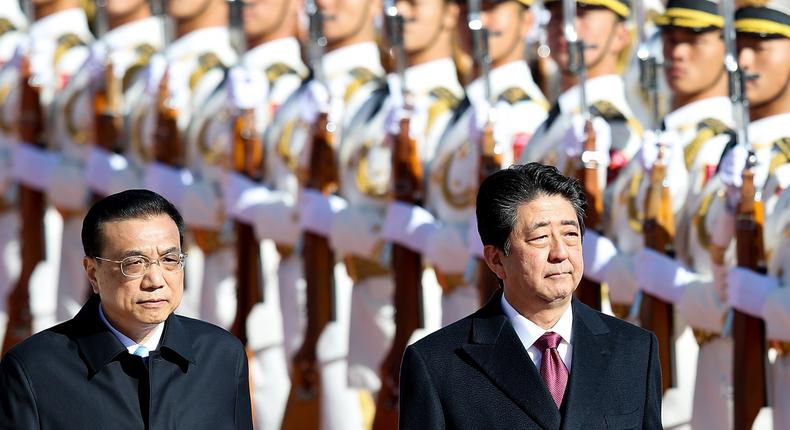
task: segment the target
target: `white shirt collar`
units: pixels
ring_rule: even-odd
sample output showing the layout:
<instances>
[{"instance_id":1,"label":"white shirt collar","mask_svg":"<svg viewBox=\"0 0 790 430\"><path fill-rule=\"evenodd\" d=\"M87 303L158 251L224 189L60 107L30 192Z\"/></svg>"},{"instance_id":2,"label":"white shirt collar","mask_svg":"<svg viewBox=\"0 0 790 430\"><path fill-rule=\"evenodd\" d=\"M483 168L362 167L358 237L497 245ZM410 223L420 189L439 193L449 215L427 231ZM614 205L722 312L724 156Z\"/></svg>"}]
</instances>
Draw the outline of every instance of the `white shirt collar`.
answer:
<instances>
[{"instance_id":1,"label":"white shirt collar","mask_svg":"<svg viewBox=\"0 0 790 430\"><path fill-rule=\"evenodd\" d=\"M271 65L276 63L281 62L289 66L301 74L306 73L306 68L302 61L300 53L300 46L298 40L292 37L285 37L255 46L245 53L242 60L244 66L254 70L264 70Z\"/></svg>"},{"instance_id":2,"label":"white shirt collar","mask_svg":"<svg viewBox=\"0 0 790 430\"><path fill-rule=\"evenodd\" d=\"M570 345L572 340L572 328L573 318L572 305L569 305L558 321L552 328L545 330L516 311L508 301L503 293L501 301L502 308L515 330L525 349L529 349L543 334L549 331L558 333L562 338L562 343Z\"/></svg>"},{"instance_id":3,"label":"white shirt collar","mask_svg":"<svg viewBox=\"0 0 790 430\"><path fill-rule=\"evenodd\" d=\"M732 123L732 105L726 96L708 98L687 104L667 114L664 119L664 126L667 131L677 131L682 132L685 127L694 126L706 118L719 118L724 120L728 123Z\"/></svg>"},{"instance_id":4,"label":"white shirt collar","mask_svg":"<svg viewBox=\"0 0 790 430\"><path fill-rule=\"evenodd\" d=\"M184 35L175 40L168 48L166 54L168 62L178 61L198 53L202 53L211 48L217 46L228 47L230 43L228 29L225 27L208 27L195 30Z\"/></svg>"},{"instance_id":5,"label":"white shirt collar","mask_svg":"<svg viewBox=\"0 0 790 430\"><path fill-rule=\"evenodd\" d=\"M122 25L107 32L101 40L108 45L110 51L137 45L143 43L154 43L158 47L162 45L162 25L161 20L157 17L150 17L144 19L138 20Z\"/></svg>"},{"instance_id":6,"label":"white shirt collar","mask_svg":"<svg viewBox=\"0 0 790 430\"><path fill-rule=\"evenodd\" d=\"M405 84L414 97L418 98L423 97L432 90L437 87L441 87L446 88L456 93L462 93L462 88L457 79L457 73L455 65L452 58L443 58L412 66L407 68L404 72Z\"/></svg>"},{"instance_id":7,"label":"white shirt collar","mask_svg":"<svg viewBox=\"0 0 790 430\"><path fill-rule=\"evenodd\" d=\"M86 16L82 9L78 8L71 8L47 16L34 22L30 27L29 34L32 41L52 39L66 33L74 33L81 36L91 35L88 25Z\"/></svg>"},{"instance_id":8,"label":"white shirt collar","mask_svg":"<svg viewBox=\"0 0 790 430\"><path fill-rule=\"evenodd\" d=\"M157 349L163 333L164 325L164 321L156 326L152 334L147 341L142 344L138 344L127 336L116 329L107 319L100 303L99 308L99 314L100 318L104 323L116 337L120 341L130 354L133 354L139 346L144 346L149 352Z\"/></svg>"},{"instance_id":9,"label":"white shirt collar","mask_svg":"<svg viewBox=\"0 0 790 430\"><path fill-rule=\"evenodd\" d=\"M380 76L384 76L384 70L380 62L379 51L377 45L373 42L364 42L343 47L329 52L323 55L322 63L326 79L330 82L343 78L347 72L357 67L364 67L370 70L374 74Z\"/></svg>"},{"instance_id":10,"label":"white shirt collar","mask_svg":"<svg viewBox=\"0 0 790 430\"><path fill-rule=\"evenodd\" d=\"M627 104L625 96L625 87L621 76L617 75L605 75L587 80L585 85L587 102L588 106L598 101L603 100L609 101L625 115L629 115L631 111ZM580 112L579 90L579 86L575 85L560 95L558 101L562 114L576 114Z\"/></svg>"}]
</instances>

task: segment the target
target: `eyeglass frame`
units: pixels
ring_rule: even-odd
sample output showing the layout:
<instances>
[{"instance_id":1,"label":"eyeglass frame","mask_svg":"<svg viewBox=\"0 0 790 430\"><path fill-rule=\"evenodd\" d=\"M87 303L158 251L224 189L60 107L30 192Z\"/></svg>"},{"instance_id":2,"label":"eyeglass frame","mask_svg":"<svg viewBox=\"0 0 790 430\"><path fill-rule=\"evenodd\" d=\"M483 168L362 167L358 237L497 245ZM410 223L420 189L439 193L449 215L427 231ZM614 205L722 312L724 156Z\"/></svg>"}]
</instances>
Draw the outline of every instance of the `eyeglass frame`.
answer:
<instances>
[{"instance_id":1,"label":"eyeglass frame","mask_svg":"<svg viewBox=\"0 0 790 430\"><path fill-rule=\"evenodd\" d=\"M119 264L119 268L123 276L130 278L135 279L144 277L148 272L152 264L157 264L164 272L178 272L184 270L186 263L186 257L189 255L179 252L170 252L153 260L145 255L132 255L125 257L121 260L114 260L96 256L91 257L97 260ZM147 263L143 273L139 275L129 275L124 272L123 267L123 261L130 258L143 258ZM177 270L165 270L161 265L161 259L171 254L177 254L179 257L180 265L181 267Z\"/></svg>"}]
</instances>

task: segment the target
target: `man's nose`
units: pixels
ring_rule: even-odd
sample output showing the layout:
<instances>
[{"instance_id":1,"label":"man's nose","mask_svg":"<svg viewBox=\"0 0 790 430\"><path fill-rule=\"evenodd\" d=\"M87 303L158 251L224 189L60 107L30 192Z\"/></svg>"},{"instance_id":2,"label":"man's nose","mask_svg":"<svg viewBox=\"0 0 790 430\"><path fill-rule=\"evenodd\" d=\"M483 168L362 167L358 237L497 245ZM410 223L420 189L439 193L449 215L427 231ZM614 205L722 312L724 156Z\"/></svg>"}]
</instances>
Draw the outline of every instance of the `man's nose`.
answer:
<instances>
[{"instance_id":1,"label":"man's nose","mask_svg":"<svg viewBox=\"0 0 790 430\"><path fill-rule=\"evenodd\" d=\"M560 262L565 260L569 257L567 246L564 242L559 235L552 235L551 246L548 257L550 262Z\"/></svg>"},{"instance_id":2,"label":"man's nose","mask_svg":"<svg viewBox=\"0 0 790 430\"><path fill-rule=\"evenodd\" d=\"M149 267L147 272L143 278L142 288L147 289L158 289L164 287L166 284L163 273L164 272L160 265L156 262L152 262Z\"/></svg>"}]
</instances>

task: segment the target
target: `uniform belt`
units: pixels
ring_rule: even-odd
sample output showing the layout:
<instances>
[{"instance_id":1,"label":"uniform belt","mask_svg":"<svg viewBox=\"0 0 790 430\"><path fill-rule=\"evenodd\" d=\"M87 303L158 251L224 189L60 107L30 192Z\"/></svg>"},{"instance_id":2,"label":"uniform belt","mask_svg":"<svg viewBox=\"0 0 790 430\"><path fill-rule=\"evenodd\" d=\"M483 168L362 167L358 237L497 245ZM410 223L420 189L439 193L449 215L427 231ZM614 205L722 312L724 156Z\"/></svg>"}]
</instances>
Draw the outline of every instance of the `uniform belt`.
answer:
<instances>
[{"instance_id":1,"label":"uniform belt","mask_svg":"<svg viewBox=\"0 0 790 430\"><path fill-rule=\"evenodd\" d=\"M220 230L211 230L195 228L191 229L196 244L205 255L209 255L231 244L223 240Z\"/></svg>"},{"instance_id":2,"label":"uniform belt","mask_svg":"<svg viewBox=\"0 0 790 430\"><path fill-rule=\"evenodd\" d=\"M360 282L373 277L390 276L390 270L377 262L353 255L349 255L344 258L344 262L346 266L347 273L355 283Z\"/></svg>"},{"instance_id":3,"label":"uniform belt","mask_svg":"<svg viewBox=\"0 0 790 430\"><path fill-rule=\"evenodd\" d=\"M290 245L280 244L275 244L277 250L280 255L280 257L281 261L286 259L290 257L294 252L295 251L295 247Z\"/></svg>"},{"instance_id":4,"label":"uniform belt","mask_svg":"<svg viewBox=\"0 0 790 430\"><path fill-rule=\"evenodd\" d=\"M700 347L709 342L721 336L717 333L709 331L700 329L692 328L693 333L697 342Z\"/></svg>"},{"instance_id":5,"label":"uniform belt","mask_svg":"<svg viewBox=\"0 0 790 430\"><path fill-rule=\"evenodd\" d=\"M774 349L777 353L779 357L790 357L790 342L784 341L773 340L769 342L770 347Z\"/></svg>"},{"instance_id":6,"label":"uniform belt","mask_svg":"<svg viewBox=\"0 0 790 430\"><path fill-rule=\"evenodd\" d=\"M463 273L445 273L434 266L434 270L437 279L445 295L449 294L461 287L467 285L465 278Z\"/></svg>"}]
</instances>

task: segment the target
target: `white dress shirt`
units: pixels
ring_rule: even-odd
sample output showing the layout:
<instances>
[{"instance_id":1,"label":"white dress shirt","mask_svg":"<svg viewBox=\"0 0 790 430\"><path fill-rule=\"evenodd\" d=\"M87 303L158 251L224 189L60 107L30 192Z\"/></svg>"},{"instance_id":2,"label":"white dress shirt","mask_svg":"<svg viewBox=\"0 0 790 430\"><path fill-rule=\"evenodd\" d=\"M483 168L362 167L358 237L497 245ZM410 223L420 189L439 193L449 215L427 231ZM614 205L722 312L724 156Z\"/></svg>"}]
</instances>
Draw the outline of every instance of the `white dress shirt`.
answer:
<instances>
[{"instance_id":1,"label":"white dress shirt","mask_svg":"<svg viewBox=\"0 0 790 430\"><path fill-rule=\"evenodd\" d=\"M99 307L99 315L101 319L105 324L128 351L132 356L141 345L147 349L145 353L144 357L148 357L148 352L156 350L158 348L159 342L162 336L164 327L164 322L158 324L147 341L142 344L137 343L116 329L107 319L104 313L101 304Z\"/></svg>"},{"instance_id":2,"label":"white dress shirt","mask_svg":"<svg viewBox=\"0 0 790 430\"><path fill-rule=\"evenodd\" d=\"M539 370L543 352L533 345L544 333L550 331L558 333L561 336L562 340L558 346L557 350L569 373L571 368L572 348L572 327L573 317L572 308L570 305L552 328L545 330L516 311L503 294L501 300L501 304L504 312L507 316L532 361Z\"/></svg>"}]
</instances>

